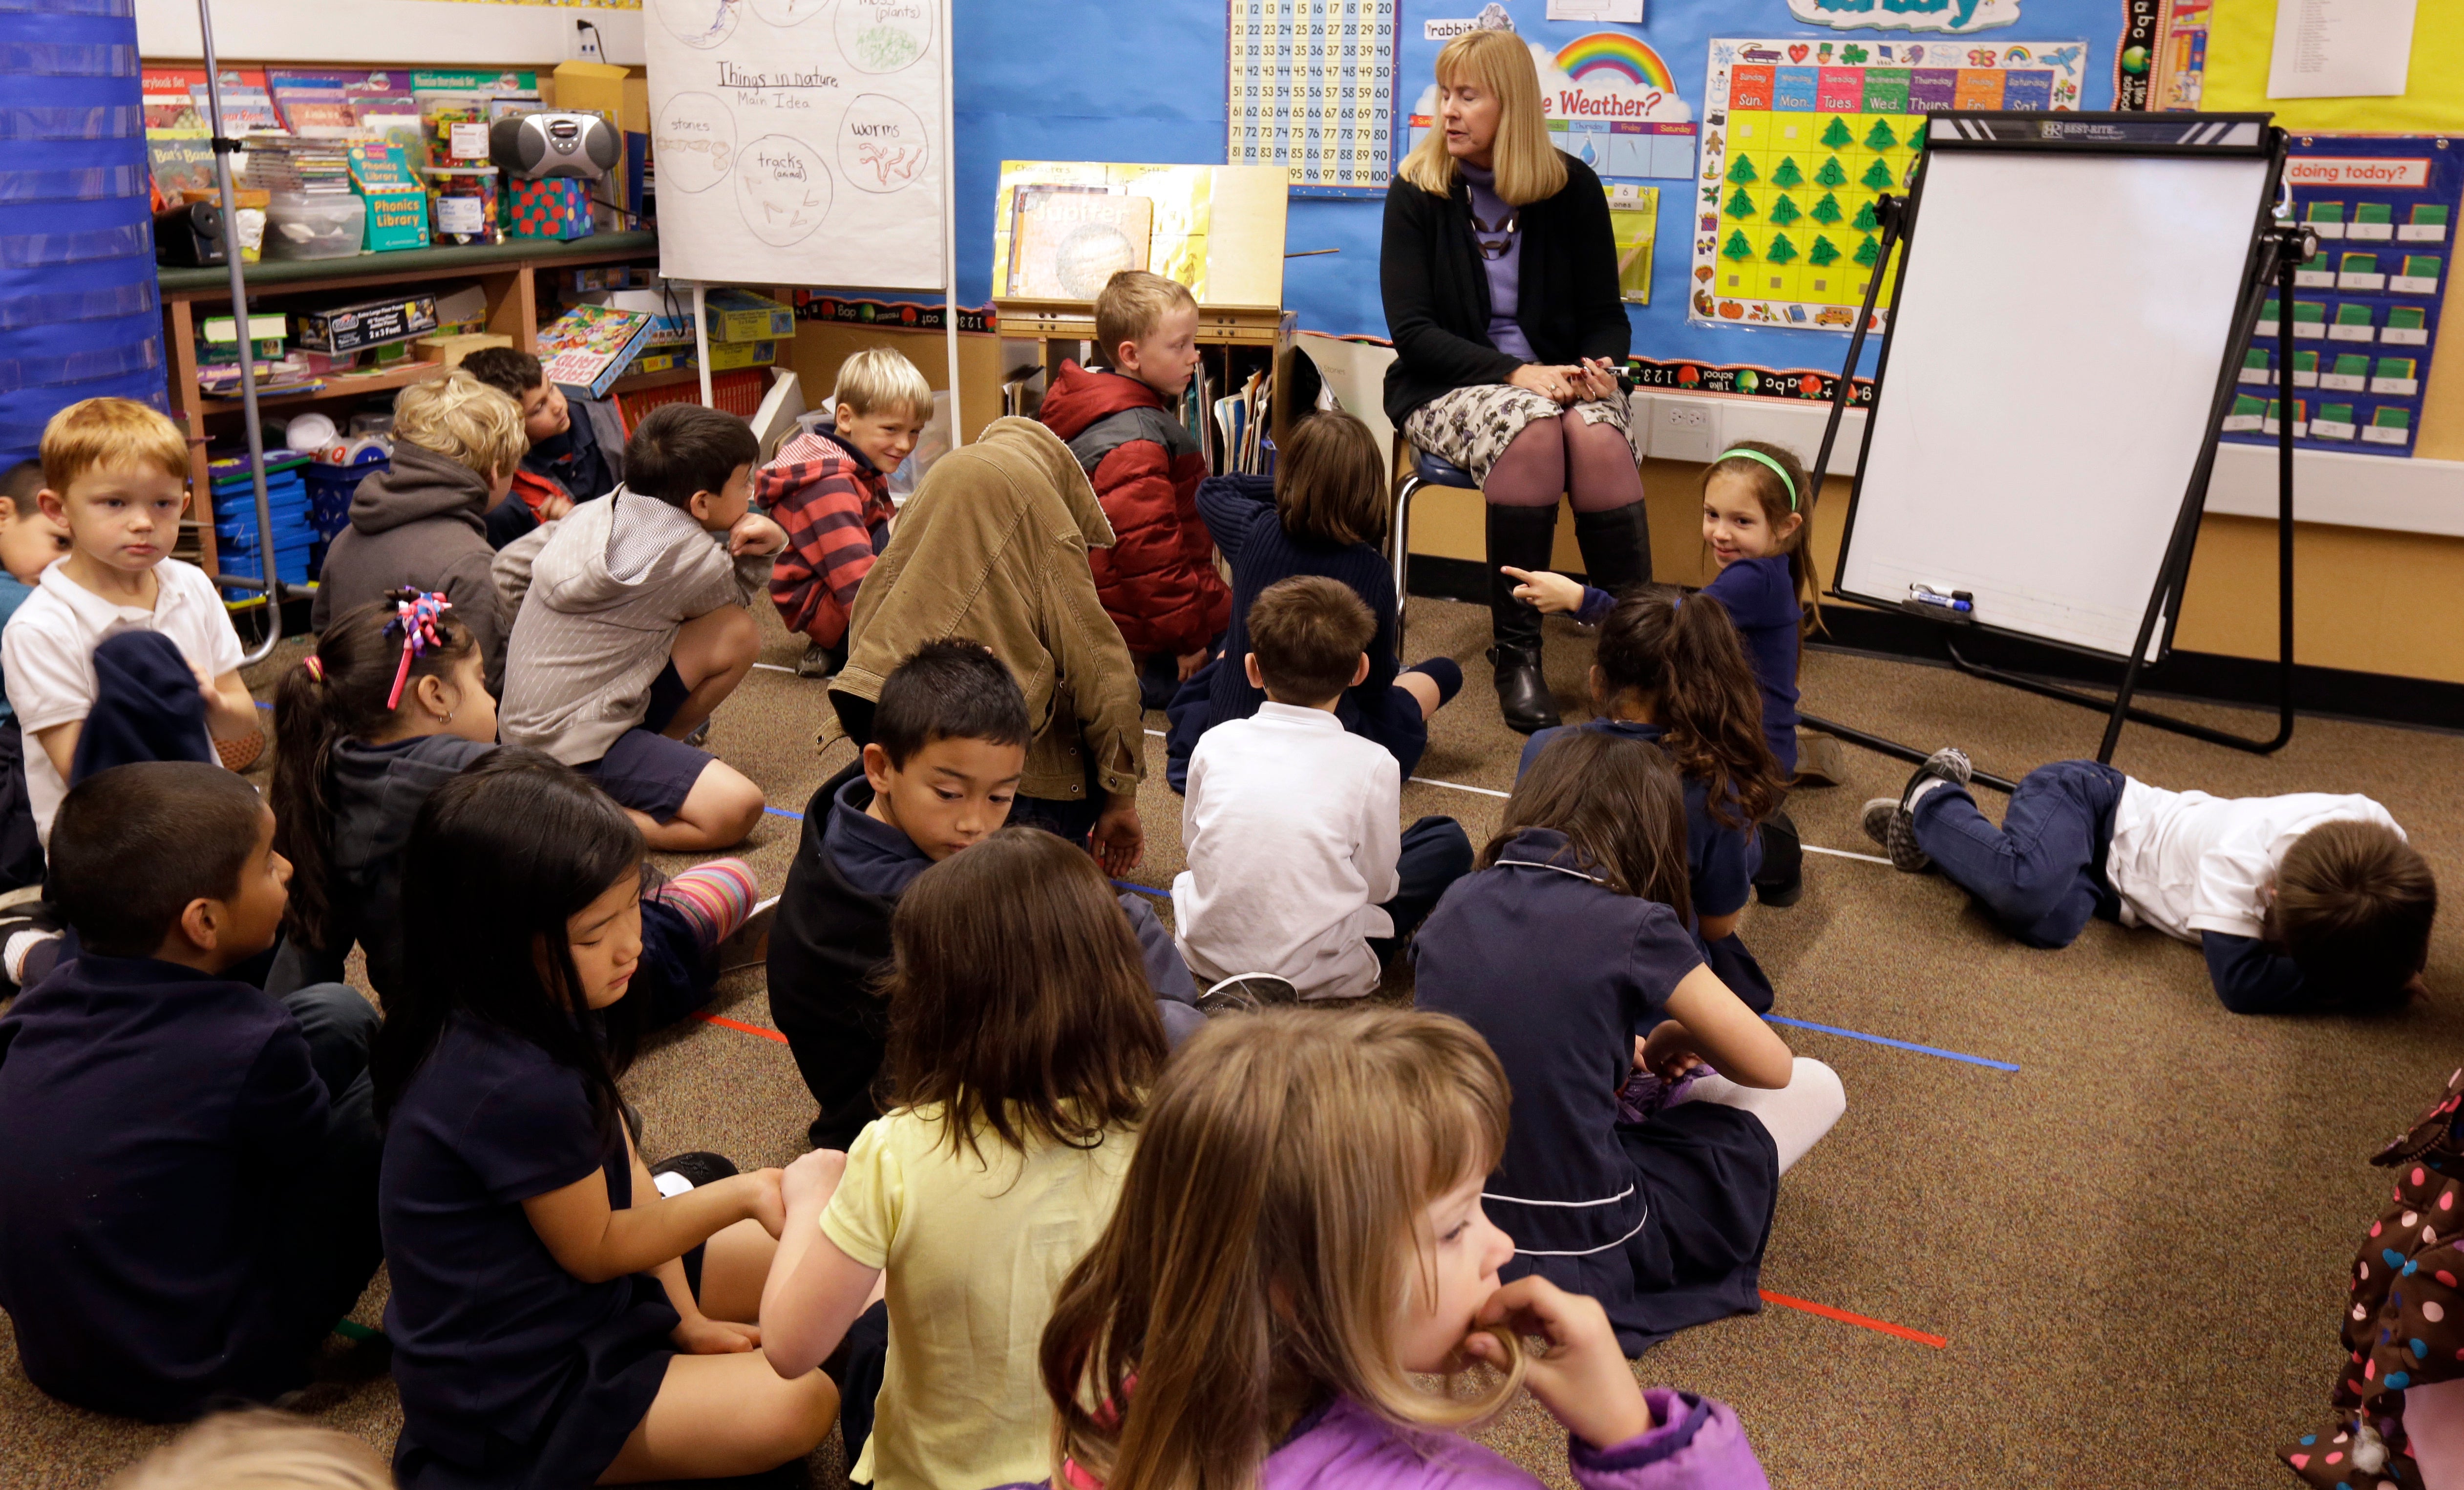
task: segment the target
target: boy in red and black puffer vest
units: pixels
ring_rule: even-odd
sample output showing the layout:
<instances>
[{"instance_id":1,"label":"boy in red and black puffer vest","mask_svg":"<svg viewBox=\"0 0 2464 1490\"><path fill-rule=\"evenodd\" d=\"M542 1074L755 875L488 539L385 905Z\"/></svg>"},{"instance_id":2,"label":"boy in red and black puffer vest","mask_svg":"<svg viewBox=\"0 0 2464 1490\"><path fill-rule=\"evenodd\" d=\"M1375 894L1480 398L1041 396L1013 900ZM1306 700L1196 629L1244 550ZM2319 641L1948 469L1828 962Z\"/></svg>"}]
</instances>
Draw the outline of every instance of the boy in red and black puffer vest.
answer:
<instances>
[{"instance_id":1,"label":"boy in red and black puffer vest","mask_svg":"<svg viewBox=\"0 0 2464 1490\"><path fill-rule=\"evenodd\" d=\"M833 394L832 425L791 440L756 474L755 498L788 534L788 546L776 558L771 583L771 597L786 629L805 635L809 644L796 669L802 677L833 675L846 659L845 639L859 585L885 546L893 511L887 477L908 457L934 413L934 394L920 370L895 350L871 347L848 357L839 370Z\"/></svg>"},{"instance_id":2,"label":"boy in red and black puffer vest","mask_svg":"<svg viewBox=\"0 0 2464 1490\"><path fill-rule=\"evenodd\" d=\"M1089 553L1099 597L1141 668L1145 707L1163 709L1176 686L1201 667L1229 623L1230 596L1215 566L1213 543L1194 503L1197 484L1209 472L1196 440L1177 416L1178 404L1198 363L1196 302L1184 286L1140 270L1113 274L1094 304L1098 343L1113 371L1065 362L1037 417L1068 444L1085 470L1115 535L1114 546Z\"/></svg>"}]
</instances>

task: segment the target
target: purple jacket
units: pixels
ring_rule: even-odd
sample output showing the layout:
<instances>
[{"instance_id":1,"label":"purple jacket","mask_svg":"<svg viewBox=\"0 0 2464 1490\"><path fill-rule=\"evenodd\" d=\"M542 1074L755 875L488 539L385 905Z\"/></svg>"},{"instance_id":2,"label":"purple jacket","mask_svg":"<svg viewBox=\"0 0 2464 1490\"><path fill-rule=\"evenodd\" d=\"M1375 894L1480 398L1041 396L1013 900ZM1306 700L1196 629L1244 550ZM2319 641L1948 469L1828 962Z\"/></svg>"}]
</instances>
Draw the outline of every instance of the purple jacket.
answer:
<instances>
[{"instance_id":1,"label":"purple jacket","mask_svg":"<svg viewBox=\"0 0 2464 1490\"><path fill-rule=\"evenodd\" d=\"M1485 1446L1444 1432L1412 1434L1394 1428L1349 1398L1339 1398L1270 1455L1263 1468L1259 1490L1525 1490L1542 1482ZM1644 1392L1659 1427L1604 1451L1570 1438L1570 1469L1580 1490L1768 1490L1768 1481L1732 1410L1724 1404L1659 1388Z\"/></svg>"}]
</instances>

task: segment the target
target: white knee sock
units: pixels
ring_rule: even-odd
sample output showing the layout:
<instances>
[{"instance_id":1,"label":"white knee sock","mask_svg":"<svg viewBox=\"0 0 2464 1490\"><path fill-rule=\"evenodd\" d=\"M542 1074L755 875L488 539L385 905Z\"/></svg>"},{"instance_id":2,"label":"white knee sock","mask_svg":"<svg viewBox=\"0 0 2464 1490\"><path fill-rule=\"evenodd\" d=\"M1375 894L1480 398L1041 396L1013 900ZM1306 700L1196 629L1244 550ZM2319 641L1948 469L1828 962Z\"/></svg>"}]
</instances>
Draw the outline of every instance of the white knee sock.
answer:
<instances>
[{"instance_id":1,"label":"white knee sock","mask_svg":"<svg viewBox=\"0 0 2464 1490\"><path fill-rule=\"evenodd\" d=\"M1777 1089L1746 1087L1716 1074L1698 1079L1678 1100L1711 1102L1751 1112L1771 1133L1777 1150L1779 1171L1784 1173L1829 1131L1845 1110L1844 1089L1835 1070L1819 1061L1795 1056L1790 1085Z\"/></svg>"}]
</instances>

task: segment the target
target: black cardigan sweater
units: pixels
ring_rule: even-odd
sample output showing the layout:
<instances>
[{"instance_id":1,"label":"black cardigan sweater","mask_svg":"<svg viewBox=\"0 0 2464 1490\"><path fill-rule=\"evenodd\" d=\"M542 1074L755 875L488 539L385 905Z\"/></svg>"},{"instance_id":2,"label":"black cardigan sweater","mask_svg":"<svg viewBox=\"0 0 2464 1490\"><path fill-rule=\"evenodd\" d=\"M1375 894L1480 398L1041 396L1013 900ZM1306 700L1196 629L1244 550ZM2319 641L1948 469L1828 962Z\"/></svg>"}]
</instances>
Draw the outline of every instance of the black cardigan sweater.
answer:
<instances>
[{"instance_id":1,"label":"black cardigan sweater","mask_svg":"<svg viewBox=\"0 0 2464 1490\"><path fill-rule=\"evenodd\" d=\"M1386 373L1384 407L1398 429L1412 411L1451 388L1507 382L1522 361L1496 349L1486 338L1490 302L1485 264L1473 236L1468 185L1458 170L1450 198L1430 194L1397 176L1389 186L1383 228L1380 273L1384 311L1397 358ZM1629 350L1631 330L1619 294L1616 249L1605 194L1597 176L1579 160L1559 151L1568 179L1557 194L1521 208L1518 322L1541 363L1572 364L1586 357L1622 360Z\"/></svg>"}]
</instances>

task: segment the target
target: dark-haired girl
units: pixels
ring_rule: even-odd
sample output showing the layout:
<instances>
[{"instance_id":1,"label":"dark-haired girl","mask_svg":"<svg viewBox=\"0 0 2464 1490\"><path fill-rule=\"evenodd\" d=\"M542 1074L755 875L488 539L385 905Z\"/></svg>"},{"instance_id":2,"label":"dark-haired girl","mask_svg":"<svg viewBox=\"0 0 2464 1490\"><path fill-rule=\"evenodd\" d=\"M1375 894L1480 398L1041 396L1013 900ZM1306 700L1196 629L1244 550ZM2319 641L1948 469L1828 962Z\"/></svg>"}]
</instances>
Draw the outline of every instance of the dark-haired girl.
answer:
<instances>
[{"instance_id":1,"label":"dark-haired girl","mask_svg":"<svg viewBox=\"0 0 2464 1490\"><path fill-rule=\"evenodd\" d=\"M1341 581L1357 593L1376 623L1367 677L1346 690L1335 712L1346 729L1386 747L1409 778L1427 745L1429 718L1462 688L1462 668L1450 659L1439 656L1398 670L1397 608L1392 571L1377 545L1387 530L1389 501L1383 455L1366 426L1349 413L1327 410L1305 419L1287 436L1273 478L1234 474L1208 479L1197 491L1198 509L1232 574L1233 601L1230 624L1218 657L1184 683L1168 710L1167 778L1176 791L1185 790L1189 761L1200 735L1219 723L1254 716L1266 699L1263 690L1249 682L1243 667L1248 608L1268 585L1295 576L1320 576Z\"/></svg>"},{"instance_id":2,"label":"dark-haired girl","mask_svg":"<svg viewBox=\"0 0 2464 1490\"><path fill-rule=\"evenodd\" d=\"M1165 1038L1129 921L1089 855L1043 830L1011 825L922 871L894 911L889 1055L896 1106L867 1128L847 1154L816 1150L786 1172L786 1228L761 1310L764 1350L782 1374L805 1372L825 1357L885 1282L891 1344L870 1434L848 1479L885 1490L1033 1483L1051 1475L1052 1416L1038 1377L1037 1349L1058 1285L1105 1227L1120 1190L1147 1093L1165 1061Z\"/></svg>"},{"instance_id":3,"label":"dark-haired girl","mask_svg":"<svg viewBox=\"0 0 2464 1490\"><path fill-rule=\"evenodd\" d=\"M1719 602L1737 629L1761 695L1761 729L1785 787L1796 772L1801 637L1819 624L1817 586L1805 543L1815 491L1801 462L1784 447L1751 440L1737 442L1706 467L1703 478L1703 531L1705 546L1718 574L1700 593ZM1554 574L1508 568L1502 572L1517 582L1514 594L1544 612L1569 611L1587 625L1603 622L1617 597ZM1763 837L1763 864L1753 882L1765 904L1791 905L1801 893L1801 847L1793 822L1773 805Z\"/></svg>"},{"instance_id":4,"label":"dark-haired girl","mask_svg":"<svg viewBox=\"0 0 2464 1490\"><path fill-rule=\"evenodd\" d=\"M277 819L277 849L295 865L293 893L285 923L289 940L270 984L275 991L342 978L344 960L355 942L365 949L370 987L388 1001L404 982L406 940L401 900L402 855L414 817L429 795L495 748L496 704L483 684L483 658L473 637L441 596L404 590L383 603L358 607L328 625L300 664L281 677L275 704L276 759L272 797ZM643 908L646 973L640 977L650 1024L666 1023L706 1001L719 968L718 948L752 915L755 883L743 861L724 858L698 866L647 890Z\"/></svg>"},{"instance_id":5,"label":"dark-haired girl","mask_svg":"<svg viewBox=\"0 0 2464 1490\"><path fill-rule=\"evenodd\" d=\"M386 1129L378 1207L393 1290L385 1315L405 1417L394 1464L405 1490L580 1485L758 1474L808 1453L826 1435L838 1398L817 1370L783 1380L759 1355L758 1305L782 1216L778 1170L709 1179L671 1197L660 1194L627 1132L615 1083L630 1058L635 1024L625 990L641 964L640 835L622 808L566 767L509 758L485 762L435 790L419 811L404 866L407 980L392 999L371 1059L377 1111Z\"/></svg>"},{"instance_id":6,"label":"dark-haired girl","mask_svg":"<svg viewBox=\"0 0 2464 1490\"><path fill-rule=\"evenodd\" d=\"M1602 616L1589 687L1595 715L1584 724L1541 732L1527 743L1517 774L1529 769L1548 744L1569 728L1600 731L1659 745L1674 763L1684 792L1688 887L1697 931L1713 971L1756 1013L1768 1012L1774 995L1768 979L1735 931L1762 859L1758 829L1785 798L1786 786L1762 733L1756 687L1737 634L1724 607L1688 601L1673 586L1631 590Z\"/></svg>"},{"instance_id":7,"label":"dark-haired girl","mask_svg":"<svg viewBox=\"0 0 2464 1490\"><path fill-rule=\"evenodd\" d=\"M1504 1278L1534 1274L1600 1302L1629 1353L1684 1327L1759 1307L1758 1276L1779 1174L1815 1144L1845 1108L1836 1074L1792 1052L1712 972L1690 934L1683 792L1661 752L1610 733L1570 729L1549 742L1518 782L1478 870L1456 883L1418 933L1416 1005L1463 1018L1489 1041L1509 1079L1513 1109L1504 1156L1485 1186L1484 1203L1516 1245ZM1619 1091L1639 1068L1661 1084L1640 1121L1620 1121Z\"/></svg>"}]
</instances>

